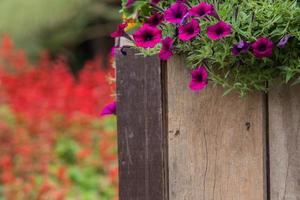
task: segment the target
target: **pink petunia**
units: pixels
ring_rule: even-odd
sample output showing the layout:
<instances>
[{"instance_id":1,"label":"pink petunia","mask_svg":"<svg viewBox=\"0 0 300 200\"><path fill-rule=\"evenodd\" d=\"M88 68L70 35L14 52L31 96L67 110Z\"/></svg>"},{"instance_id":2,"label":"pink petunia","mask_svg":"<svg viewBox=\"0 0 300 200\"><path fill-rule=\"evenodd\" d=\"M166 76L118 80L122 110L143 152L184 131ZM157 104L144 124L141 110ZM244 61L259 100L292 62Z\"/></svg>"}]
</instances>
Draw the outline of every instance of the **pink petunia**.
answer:
<instances>
[{"instance_id":1,"label":"pink petunia","mask_svg":"<svg viewBox=\"0 0 300 200\"><path fill-rule=\"evenodd\" d=\"M118 46L113 46L110 51L110 55L111 57L115 57L116 53L117 50L120 49L120 46L116 45Z\"/></svg>"},{"instance_id":2,"label":"pink petunia","mask_svg":"<svg viewBox=\"0 0 300 200\"><path fill-rule=\"evenodd\" d=\"M208 82L208 74L206 68L207 67L201 66L194 70L192 70L191 75L191 80L189 84L189 88L194 91L199 91L203 89L207 86Z\"/></svg>"},{"instance_id":3,"label":"pink petunia","mask_svg":"<svg viewBox=\"0 0 300 200\"><path fill-rule=\"evenodd\" d=\"M111 33L111 37L114 38L120 37L124 36L125 32L125 29L128 25L126 21L125 23L119 24L117 30L115 32Z\"/></svg>"},{"instance_id":4,"label":"pink petunia","mask_svg":"<svg viewBox=\"0 0 300 200\"><path fill-rule=\"evenodd\" d=\"M230 36L232 32L232 28L231 25L223 21L219 21L218 23L214 25L208 26L207 31L207 35L210 39L215 40L217 40Z\"/></svg>"},{"instance_id":5,"label":"pink petunia","mask_svg":"<svg viewBox=\"0 0 300 200\"><path fill-rule=\"evenodd\" d=\"M173 3L165 12L165 17L166 21L167 21L173 24L179 24L181 23L183 18L188 12L188 8L185 4L176 2L177 3Z\"/></svg>"},{"instance_id":6,"label":"pink petunia","mask_svg":"<svg viewBox=\"0 0 300 200\"><path fill-rule=\"evenodd\" d=\"M173 57L172 47L173 49L173 39L171 37L167 37L163 40L162 41L162 47L159 53L159 56L161 60L168 60L172 55Z\"/></svg>"},{"instance_id":7,"label":"pink petunia","mask_svg":"<svg viewBox=\"0 0 300 200\"><path fill-rule=\"evenodd\" d=\"M133 36L136 46L146 48L152 48L156 46L161 40L162 36L162 31L155 27L152 27L147 24L145 24L134 33Z\"/></svg>"},{"instance_id":8,"label":"pink petunia","mask_svg":"<svg viewBox=\"0 0 300 200\"><path fill-rule=\"evenodd\" d=\"M188 23L179 27L179 39L181 39L183 41L188 41L198 36L201 30L199 23L196 19L192 19L191 22Z\"/></svg>"},{"instance_id":9,"label":"pink petunia","mask_svg":"<svg viewBox=\"0 0 300 200\"><path fill-rule=\"evenodd\" d=\"M200 4L196 6L191 8L189 12L190 15L196 17L200 17L200 18L204 17L208 15L212 15L214 11L214 6L205 2L201 2Z\"/></svg>"},{"instance_id":10,"label":"pink petunia","mask_svg":"<svg viewBox=\"0 0 300 200\"><path fill-rule=\"evenodd\" d=\"M113 102L109 104L105 106L105 107L100 114L101 116L112 115L116 115L116 109L117 105L116 102Z\"/></svg>"},{"instance_id":11,"label":"pink petunia","mask_svg":"<svg viewBox=\"0 0 300 200\"><path fill-rule=\"evenodd\" d=\"M164 18L164 15L159 13L156 13L152 15L146 22L146 24L147 24L154 27L159 25L163 22Z\"/></svg>"},{"instance_id":12,"label":"pink petunia","mask_svg":"<svg viewBox=\"0 0 300 200\"><path fill-rule=\"evenodd\" d=\"M273 51L274 44L273 43L271 40L265 37L261 37L251 45L251 46L253 50L253 55L254 53L255 57L260 58L268 57L272 55Z\"/></svg>"}]
</instances>

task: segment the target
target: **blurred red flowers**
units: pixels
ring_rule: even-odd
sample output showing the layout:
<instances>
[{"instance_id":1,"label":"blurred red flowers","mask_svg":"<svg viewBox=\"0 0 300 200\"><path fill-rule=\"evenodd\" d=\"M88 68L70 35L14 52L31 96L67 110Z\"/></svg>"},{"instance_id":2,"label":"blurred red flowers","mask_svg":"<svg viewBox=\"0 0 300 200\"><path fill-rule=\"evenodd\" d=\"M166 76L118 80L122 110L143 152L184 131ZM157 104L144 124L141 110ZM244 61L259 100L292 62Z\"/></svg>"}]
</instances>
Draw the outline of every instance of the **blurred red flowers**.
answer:
<instances>
[{"instance_id":1,"label":"blurred red flowers","mask_svg":"<svg viewBox=\"0 0 300 200\"><path fill-rule=\"evenodd\" d=\"M108 83L108 73L113 77L114 70L110 67L107 71L103 69L102 61L100 57L86 63L83 68L76 77L69 71L69 66L63 58L51 60L47 53L42 53L37 64L32 64L28 61L25 53L20 50L15 50L13 43L9 37L5 35L0 48L0 149L0 183L3 189L0 193L0 197L4 196L7 200L30 199L48 199L61 200L75 196L79 198L76 189L81 188L80 194L89 193L89 199L113 199L116 194L117 177L116 173L117 165L114 125L114 119L100 119L99 113L105 105L114 100L111 96L114 86Z\"/></svg>"}]
</instances>

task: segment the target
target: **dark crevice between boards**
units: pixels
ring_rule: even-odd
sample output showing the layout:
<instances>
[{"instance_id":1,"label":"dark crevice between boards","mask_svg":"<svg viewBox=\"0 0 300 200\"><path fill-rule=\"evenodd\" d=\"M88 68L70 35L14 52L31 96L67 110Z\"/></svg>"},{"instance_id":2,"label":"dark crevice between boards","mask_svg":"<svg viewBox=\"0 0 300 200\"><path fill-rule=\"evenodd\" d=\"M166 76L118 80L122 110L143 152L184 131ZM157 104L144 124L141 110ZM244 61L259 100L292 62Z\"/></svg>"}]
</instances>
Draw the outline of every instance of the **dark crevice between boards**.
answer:
<instances>
[{"instance_id":1,"label":"dark crevice between boards","mask_svg":"<svg viewBox=\"0 0 300 200\"><path fill-rule=\"evenodd\" d=\"M169 173L168 168L169 170L168 164L169 166L168 159L169 155L168 154L168 88L167 79L168 81L167 72L167 62L163 61L161 61L161 83L162 91L161 89L162 95L161 93L162 101L162 115L163 127L164 139L163 146L164 168L163 166L164 172L164 200L169 200Z\"/></svg>"},{"instance_id":2,"label":"dark crevice between boards","mask_svg":"<svg viewBox=\"0 0 300 200\"><path fill-rule=\"evenodd\" d=\"M265 146L266 144L265 151L266 156L265 159L265 164L266 170L265 168L266 174L266 198L267 200L271 200L271 193L270 186L271 182L270 179L270 141L269 124L269 93L266 93L265 96L265 125L266 130L265 141Z\"/></svg>"}]
</instances>

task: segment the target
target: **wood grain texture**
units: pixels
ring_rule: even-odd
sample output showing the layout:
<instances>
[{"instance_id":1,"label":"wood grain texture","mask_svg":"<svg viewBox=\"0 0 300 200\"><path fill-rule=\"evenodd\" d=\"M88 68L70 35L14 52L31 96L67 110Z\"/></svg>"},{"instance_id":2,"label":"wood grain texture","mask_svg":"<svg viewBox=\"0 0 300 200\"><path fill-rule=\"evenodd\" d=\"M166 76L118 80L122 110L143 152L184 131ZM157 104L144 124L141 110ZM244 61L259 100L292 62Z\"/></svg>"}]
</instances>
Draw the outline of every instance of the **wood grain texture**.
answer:
<instances>
[{"instance_id":1,"label":"wood grain texture","mask_svg":"<svg viewBox=\"0 0 300 200\"><path fill-rule=\"evenodd\" d=\"M146 57L138 56L133 49L126 49L127 55L125 56L118 52L116 61L117 65L117 93L118 135L119 169L120 186L119 188L120 200L167 200L168 195L167 190L168 185L167 181L166 164L166 137L163 120L161 65L160 61L156 56L150 57Z\"/></svg>"},{"instance_id":2,"label":"wood grain texture","mask_svg":"<svg viewBox=\"0 0 300 200\"><path fill-rule=\"evenodd\" d=\"M169 166L169 190L170 200L262 200L266 198L265 183L265 155L264 151L266 127L265 108L265 99L263 94L252 94L245 99L241 99L237 94L231 94L222 98L224 90L218 87L214 88L211 85L206 89L200 92L193 92L188 89L188 84L190 77L189 73L182 58L178 57L174 57L168 63L167 70L168 102Z\"/></svg>"},{"instance_id":3,"label":"wood grain texture","mask_svg":"<svg viewBox=\"0 0 300 200\"><path fill-rule=\"evenodd\" d=\"M270 176L271 200L300 200L300 86L295 87L281 86L280 87L276 87L271 90L269 96L269 118L270 152Z\"/></svg>"}]
</instances>

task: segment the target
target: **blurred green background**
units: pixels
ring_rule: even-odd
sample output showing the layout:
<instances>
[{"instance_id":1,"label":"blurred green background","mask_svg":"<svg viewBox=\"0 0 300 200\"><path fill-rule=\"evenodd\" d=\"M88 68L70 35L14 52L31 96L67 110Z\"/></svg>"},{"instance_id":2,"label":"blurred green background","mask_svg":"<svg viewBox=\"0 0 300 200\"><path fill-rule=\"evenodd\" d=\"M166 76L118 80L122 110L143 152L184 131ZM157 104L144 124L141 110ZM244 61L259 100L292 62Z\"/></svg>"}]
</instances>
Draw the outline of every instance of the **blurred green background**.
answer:
<instances>
[{"instance_id":1,"label":"blurred green background","mask_svg":"<svg viewBox=\"0 0 300 200\"><path fill-rule=\"evenodd\" d=\"M120 20L119 8L120 0L41 0L0 0L0 33L6 33L12 37L18 47L25 49L32 59L36 59L37 53L46 48L53 55L63 54L67 57L72 66L76 70L87 60L91 58L96 54L100 53L107 55L114 41L108 36L114 29L116 25Z\"/></svg>"}]
</instances>

